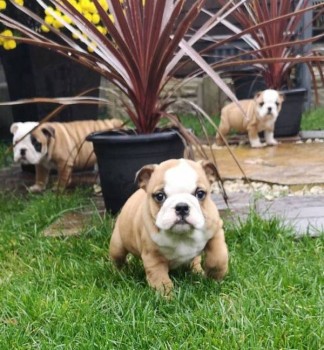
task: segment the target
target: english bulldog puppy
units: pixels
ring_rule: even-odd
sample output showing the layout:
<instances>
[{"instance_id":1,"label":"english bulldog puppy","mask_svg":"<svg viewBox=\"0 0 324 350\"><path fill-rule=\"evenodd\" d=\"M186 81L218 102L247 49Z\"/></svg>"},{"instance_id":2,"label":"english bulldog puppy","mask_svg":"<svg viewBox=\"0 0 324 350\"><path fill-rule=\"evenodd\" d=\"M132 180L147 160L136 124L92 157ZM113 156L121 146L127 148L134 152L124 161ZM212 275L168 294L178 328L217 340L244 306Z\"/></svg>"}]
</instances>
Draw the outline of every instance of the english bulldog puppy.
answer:
<instances>
[{"instance_id":1,"label":"english bulldog puppy","mask_svg":"<svg viewBox=\"0 0 324 350\"><path fill-rule=\"evenodd\" d=\"M278 143L274 137L274 129L276 120L281 109L282 103L284 99L282 95L277 91L272 89L268 89L256 94L254 99L240 100L241 107L245 111L246 116L243 114L241 109L234 102L227 105L222 109L221 114L220 123L216 137L216 145L224 145L224 142L221 136L225 137L232 128L239 132L247 132L251 147L262 147L266 145L275 145ZM265 143L261 143L258 133L264 130L265 139Z\"/></svg>"},{"instance_id":2,"label":"english bulldog puppy","mask_svg":"<svg viewBox=\"0 0 324 350\"><path fill-rule=\"evenodd\" d=\"M140 188L126 202L117 219L110 242L110 258L120 268L125 263L128 252L142 258L148 284L166 296L172 291L173 284L169 276L169 270L174 269L182 265L189 265L194 272L204 272L207 276L220 281L228 270L228 252L223 229L223 223L219 216L218 210L211 198L211 185L216 179L216 169L213 163L207 161L197 162L183 159L177 160L173 159L163 162L159 165L148 165L139 170L136 177L137 184ZM204 270L201 265L201 256L204 252Z\"/></svg>"},{"instance_id":3,"label":"english bulldog puppy","mask_svg":"<svg viewBox=\"0 0 324 350\"><path fill-rule=\"evenodd\" d=\"M12 124L10 130L13 135L13 143L14 161L23 164L31 164L35 165L36 173L36 180L34 185L28 189L32 192L40 192L44 190L48 182L49 174L51 169L57 169L58 175L57 189L63 189L71 182L72 169L84 169L88 167L92 167L96 162L96 158L93 149L92 143L85 141L86 137L93 132L122 127L122 121L118 119L107 119L105 120L97 120L77 121L64 123L54 122L41 123L35 122L18 122Z\"/></svg>"}]
</instances>

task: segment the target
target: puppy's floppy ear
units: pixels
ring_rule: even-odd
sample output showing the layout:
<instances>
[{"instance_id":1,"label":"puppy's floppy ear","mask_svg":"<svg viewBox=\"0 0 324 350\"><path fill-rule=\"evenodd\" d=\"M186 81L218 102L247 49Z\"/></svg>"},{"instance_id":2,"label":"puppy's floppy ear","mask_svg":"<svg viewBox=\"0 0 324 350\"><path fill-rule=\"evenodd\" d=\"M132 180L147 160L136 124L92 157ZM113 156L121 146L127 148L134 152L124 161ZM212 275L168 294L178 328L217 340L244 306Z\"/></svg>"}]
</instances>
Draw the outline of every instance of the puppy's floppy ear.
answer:
<instances>
[{"instance_id":1,"label":"puppy's floppy ear","mask_svg":"<svg viewBox=\"0 0 324 350\"><path fill-rule=\"evenodd\" d=\"M52 127L48 125L47 125L43 127L42 126L41 130L44 135L48 138L52 137L55 138L55 129Z\"/></svg>"},{"instance_id":2,"label":"puppy's floppy ear","mask_svg":"<svg viewBox=\"0 0 324 350\"><path fill-rule=\"evenodd\" d=\"M284 94L279 92L279 99L281 103L285 100L285 95Z\"/></svg>"},{"instance_id":3,"label":"puppy's floppy ear","mask_svg":"<svg viewBox=\"0 0 324 350\"><path fill-rule=\"evenodd\" d=\"M216 165L212 162L207 160L203 160L199 162L203 168L208 179L210 183L211 184L217 180L218 180L219 176L219 174Z\"/></svg>"},{"instance_id":4,"label":"puppy's floppy ear","mask_svg":"<svg viewBox=\"0 0 324 350\"><path fill-rule=\"evenodd\" d=\"M10 128L10 132L13 134L14 134L16 133L18 129L20 124L21 124L21 122L17 122L12 124L11 124Z\"/></svg>"},{"instance_id":5,"label":"puppy's floppy ear","mask_svg":"<svg viewBox=\"0 0 324 350\"><path fill-rule=\"evenodd\" d=\"M255 93L254 98L255 99L257 99L261 96L262 92L263 91L259 91Z\"/></svg>"},{"instance_id":6,"label":"puppy's floppy ear","mask_svg":"<svg viewBox=\"0 0 324 350\"><path fill-rule=\"evenodd\" d=\"M145 189L149 181L152 174L156 167L155 163L150 165L147 165L141 168L136 174L135 178L135 182L138 186L140 188Z\"/></svg>"}]
</instances>

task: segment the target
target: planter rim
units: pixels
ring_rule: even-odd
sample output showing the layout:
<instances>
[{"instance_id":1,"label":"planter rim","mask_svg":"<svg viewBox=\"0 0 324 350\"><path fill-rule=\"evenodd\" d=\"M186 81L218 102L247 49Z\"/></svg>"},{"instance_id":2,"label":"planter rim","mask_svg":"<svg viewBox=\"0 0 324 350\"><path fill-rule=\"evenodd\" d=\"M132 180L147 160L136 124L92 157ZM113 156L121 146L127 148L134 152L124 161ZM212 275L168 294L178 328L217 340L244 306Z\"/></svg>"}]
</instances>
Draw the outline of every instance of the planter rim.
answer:
<instances>
[{"instance_id":1,"label":"planter rim","mask_svg":"<svg viewBox=\"0 0 324 350\"><path fill-rule=\"evenodd\" d=\"M280 90L280 93L283 93L284 95L295 94L302 94L308 91L307 90L306 88L300 87L301 88L286 89Z\"/></svg>"},{"instance_id":2,"label":"planter rim","mask_svg":"<svg viewBox=\"0 0 324 350\"><path fill-rule=\"evenodd\" d=\"M122 143L147 142L171 139L176 136L181 137L179 131L176 129L166 129L168 130L163 130L148 134L136 134L134 130L112 131L114 130L94 132L87 136L86 140L97 143L107 143L107 142L116 144L117 143Z\"/></svg>"}]
</instances>

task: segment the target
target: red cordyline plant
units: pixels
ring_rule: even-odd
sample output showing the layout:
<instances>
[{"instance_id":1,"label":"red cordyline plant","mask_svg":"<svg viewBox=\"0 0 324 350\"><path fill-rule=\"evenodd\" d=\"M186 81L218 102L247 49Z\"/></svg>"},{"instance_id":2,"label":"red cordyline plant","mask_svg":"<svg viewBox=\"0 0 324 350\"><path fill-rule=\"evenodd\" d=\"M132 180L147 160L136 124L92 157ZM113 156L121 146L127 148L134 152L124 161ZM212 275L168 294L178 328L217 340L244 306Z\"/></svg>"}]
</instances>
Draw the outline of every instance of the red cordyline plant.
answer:
<instances>
[{"instance_id":1,"label":"red cordyline plant","mask_svg":"<svg viewBox=\"0 0 324 350\"><path fill-rule=\"evenodd\" d=\"M291 75L295 66L301 63L307 64L315 83L314 69L317 65L323 81L322 65L324 61L324 57L312 50L311 44L324 37L324 33L314 36L303 38L302 33L308 28L312 26L312 21L318 16L322 15L324 11L324 2L311 5L313 1L305 0L251 0L234 10L231 15L237 22L237 26L226 19L222 20L222 24L229 28L234 33L230 37L212 44L208 49L219 47L242 38L249 48L244 49L236 45L239 53L216 62L213 66L216 70L232 69L239 66L251 66L257 70L269 88L280 89L291 87ZM311 16L309 23L303 21L305 13L315 10L316 16ZM227 0L217 0L220 5L228 4ZM229 4L230 8L236 5L236 0Z\"/></svg>"},{"instance_id":2,"label":"red cordyline plant","mask_svg":"<svg viewBox=\"0 0 324 350\"><path fill-rule=\"evenodd\" d=\"M193 22L201 11L205 1L201 0L194 1L180 0L107 0L108 10L103 8L98 0L93 1L102 24L107 30L108 34L104 34L73 5L71 0L35 0L45 10L50 4L73 21L68 24L62 16L57 16L57 20L62 22L65 31L54 28L26 7L20 6L12 0L13 5L37 22L48 27L51 36L36 32L4 14L0 12L0 22L6 26L20 33L21 37L14 37L16 41L35 45L52 50L97 72L118 87L128 99L124 101L124 106L138 133L150 133L154 131L162 117L173 118L167 113L167 109L172 101L170 95L163 92L167 82L171 77L170 72L174 72L181 59L185 56L189 56L234 100L235 97L219 77L192 47L194 43L219 22L219 18L228 14L228 5L223 6L218 13L213 15L200 30L190 37L190 42L184 40ZM247 0L241 0L231 11ZM182 7L189 4L189 9L184 12ZM72 38L71 33L78 38L78 41Z\"/></svg>"}]
</instances>

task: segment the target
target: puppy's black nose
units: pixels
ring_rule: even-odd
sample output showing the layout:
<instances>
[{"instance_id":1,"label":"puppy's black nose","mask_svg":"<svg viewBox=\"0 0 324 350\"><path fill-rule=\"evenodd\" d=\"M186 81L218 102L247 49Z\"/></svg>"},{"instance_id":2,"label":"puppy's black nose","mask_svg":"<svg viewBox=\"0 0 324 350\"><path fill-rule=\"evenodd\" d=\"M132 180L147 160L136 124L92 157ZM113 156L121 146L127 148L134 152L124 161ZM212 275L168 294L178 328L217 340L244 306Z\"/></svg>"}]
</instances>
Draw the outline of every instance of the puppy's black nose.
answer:
<instances>
[{"instance_id":1,"label":"puppy's black nose","mask_svg":"<svg viewBox=\"0 0 324 350\"><path fill-rule=\"evenodd\" d=\"M178 203L175 207L175 211L177 215L181 216L183 218L188 216L189 214L190 209L189 208L188 204L184 203Z\"/></svg>"},{"instance_id":2,"label":"puppy's black nose","mask_svg":"<svg viewBox=\"0 0 324 350\"><path fill-rule=\"evenodd\" d=\"M24 157L26 154L26 149L24 148L23 147L20 151L20 155Z\"/></svg>"},{"instance_id":3,"label":"puppy's black nose","mask_svg":"<svg viewBox=\"0 0 324 350\"><path fill-rule=\"evenodd\" d=\"M271 113L272 111L272 107L268 107L268 113Z\"/></svg>"}]
</instances>

